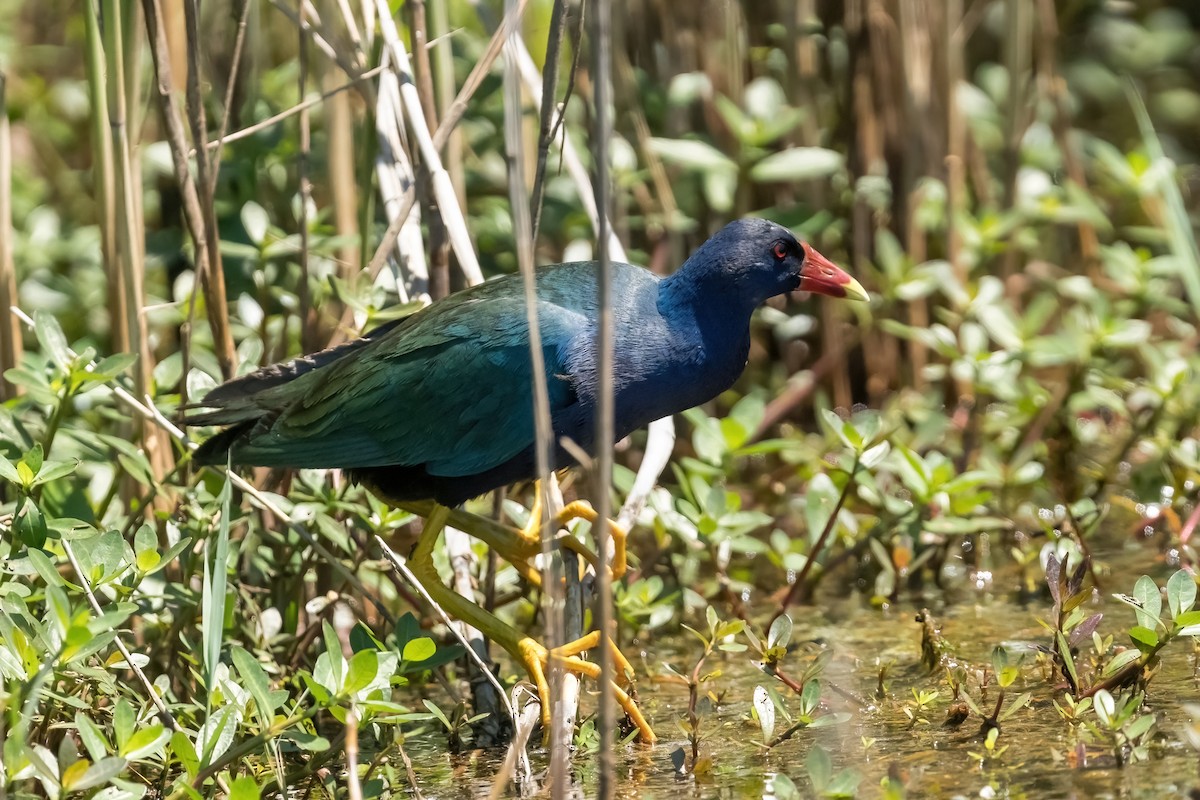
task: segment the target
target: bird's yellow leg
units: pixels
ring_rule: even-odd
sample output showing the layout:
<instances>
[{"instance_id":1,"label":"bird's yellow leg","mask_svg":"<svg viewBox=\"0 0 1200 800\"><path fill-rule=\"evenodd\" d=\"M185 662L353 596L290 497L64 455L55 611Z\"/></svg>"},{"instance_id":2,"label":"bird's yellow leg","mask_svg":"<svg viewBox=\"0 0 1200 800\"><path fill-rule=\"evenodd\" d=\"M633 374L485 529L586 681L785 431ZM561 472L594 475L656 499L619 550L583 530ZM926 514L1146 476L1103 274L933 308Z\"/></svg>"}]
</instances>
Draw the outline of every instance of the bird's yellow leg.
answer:
<instances>
[{"instance_id":1,"label":"bird's yellow leg","mask_svg":"<svg viewBox=\"0 0 1200 800\"><path fill-rule=\"evenodd\" d=\"M485 526L486 535L480 535L478 526L470 523L486 523L500 528L506 535L514 532L483 518L453 510L439 504L432 503L421 507L426 517L426 523L408 560L413 573L432 599L448 614L472 626L502 647L525 667L530 677L537 686L542 705L543 724L548 726L550 721L550 694L545 675L551 656L565 669L597 680L600 676L600 665L575 657L599 642L599 632L595 632L552 652L534 639L520 632L483 608L449 588L442 581L434 564L432 554L443 528L449 523L495 546L495 532ZM639 731L643 741L654 743L656 737L634 700L619 686L613 683L614 694L622 708ZM617 671L628 681L628 661L618 654ZM513 543L508 537L501 537L507 546ZM508 558L504 548L497 547L498 552ZM525 554L519 548L517 558Z\"/></svg>"},{"instance_id":2,"label":"bird's yellow leg","mask_svg":"<svg viewBox=\"0 0 1200 800\"><path fill-rule=\"evenodd\" d=\"M519 537L526 546L540 545L543 503L540 481L535 486L534 499L526 525L517 532ZM627 536L626 531L610 519L608 523L613 545L612 575L614 579L619 579L627 570L626 542ZM563 507L553 518L552 527L556 529L561 528L574 519L583 519L595 525L598 515L587 502L576 500ZM594 552L573 538L567 538L561 545L576 552L596 569L600 569L599 560Z\"/></svg>"}]
</instances>

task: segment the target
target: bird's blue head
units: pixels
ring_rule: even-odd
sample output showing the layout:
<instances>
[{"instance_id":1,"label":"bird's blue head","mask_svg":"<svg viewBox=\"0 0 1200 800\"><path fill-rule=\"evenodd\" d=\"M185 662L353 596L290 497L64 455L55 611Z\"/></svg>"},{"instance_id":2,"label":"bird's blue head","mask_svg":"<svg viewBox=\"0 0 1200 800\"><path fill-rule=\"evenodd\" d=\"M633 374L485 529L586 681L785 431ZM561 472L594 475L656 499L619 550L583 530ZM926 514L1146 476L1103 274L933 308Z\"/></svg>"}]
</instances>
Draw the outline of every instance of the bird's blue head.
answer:
<instances>
[{"instance_id":1,"label":"bird's blue head","mask_svg":"<svg viewBox=\"0 0 1200 800\"><path fill-rule=\"evenodd\" d=\"M808 244L800 241L785 227L764 219L746 218L731 222L701 246L679 270L679 279L693 283L698 291L720 295L752 310L770 297L797 290L866 301L869 297L856 280L832 263Z\"/></svg>"}]
</instances>

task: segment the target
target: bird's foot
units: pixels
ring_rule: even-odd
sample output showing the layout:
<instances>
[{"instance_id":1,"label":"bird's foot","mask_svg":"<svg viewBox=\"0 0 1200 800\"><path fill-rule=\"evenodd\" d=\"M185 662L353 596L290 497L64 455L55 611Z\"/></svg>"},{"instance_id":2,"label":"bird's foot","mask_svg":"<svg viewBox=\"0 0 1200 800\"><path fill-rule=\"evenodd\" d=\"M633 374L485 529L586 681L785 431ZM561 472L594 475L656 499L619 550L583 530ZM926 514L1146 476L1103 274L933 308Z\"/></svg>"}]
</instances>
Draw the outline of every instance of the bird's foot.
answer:
<instances>
[{"instance_id":1,"label":"bird's foot","mask_svg":"<svg viewBox=\"0 0 1200 800\"><path fill-rule=\"evenodd\" d=\"M517 645L519 657L537 688L541 699L543 726L548 730L551 723L551 697L546 675L552 657L563 669L598 680L602 677L600 664L577 658L580 653L596 647L600 644L600 631L594 631L577 640L551 650L529 637L523 638ZM630 664L614 643L610 641L614 670L617 676L611 687L618 703L630 721L639 730L639 739L652 745L656 740L656 736L637 705L632 678L634 673Z\"/></svg>"},{"instance_id":2,"label":"bird's foot","mask_svg":"<svg viewBox=\"0 0 1200 800\"><path fill-rule=\"evenodd\" d=\"M610 566L612 578L619 579L627 570L626 547L627 532L613 520L607 520L612 543L613 558ZM599 517L593 507L585 501L576 500L564 506L551 520L552 528L556 530L563 527L575 519L583 519L594 525ZM518 530L518 536L527 546L540 543L542 520L542 494L539 488L535 493L534 503L525 526ZM600 559L590 548L572 537L566 537L562 542L562 546L577 553L595 569L600 570Z\"/></svg>"}]
</instances>

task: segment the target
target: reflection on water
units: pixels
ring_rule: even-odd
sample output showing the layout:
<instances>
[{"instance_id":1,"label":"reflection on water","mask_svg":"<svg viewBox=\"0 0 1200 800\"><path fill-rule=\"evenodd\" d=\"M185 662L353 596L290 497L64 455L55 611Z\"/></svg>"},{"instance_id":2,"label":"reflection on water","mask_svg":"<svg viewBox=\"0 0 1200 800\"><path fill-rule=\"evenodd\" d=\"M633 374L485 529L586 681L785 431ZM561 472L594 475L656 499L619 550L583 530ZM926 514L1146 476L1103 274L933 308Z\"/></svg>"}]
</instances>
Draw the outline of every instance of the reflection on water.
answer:
<instances>
[{"instance_id":1,"label":"reflection on water","mask_svg":"<svg viewBox=\"0 0 1200 800\"><path fill-rule=\"evenodd\" d=\"M1004 723L999 745L1009 747L1000 759L982 767L974 754L983 750L978 716L953 729L942 725L951 697L945 681L928 673L921 663L919 609L932 601L899 603L886 610L871 607L862 597L837 596L832 575L817 607L794 608L793 653L783 667L798 674L805 652L827 647L835 653L822 677L824 711L851 713L847 724L802 731L768 753L761 746L760 726L749 717L754 686L770 682L743 654L717 654L705 666L723 671L711 687L724 695L716 708L706 700L701 708L702 753L713 760L710 775L677 777L670 754L678 748L691 749L677 722L687 714L686 688L648 679L664 660L682 668L695 657L694 639L655 637L651 654L642 641L639 691L646 714L661 738L653 749L629 744L618 751L621 797L770 797L770 781L777 772L787 773L808 797L805 757L818 744L832 756L835 771L849 766L861 772L858 797L882 797L880 783L890 771L904 780L908 797L1121 798L1185 797L1200 786L1197 754L1179 740L1187 719L1181 704L1200 701L1193 651L1185 639L1166 648L1162 666L1148 688L1148 710L1157 714L1160 735L1148 762L1117 768L1110 752L1089 746L1086 764L1079 764L1071 731L1052 706L1053 689L1038 668L1026 668L1009 696L1032 691L1032 703ZM997 591L1019 581L1001 568L985 593L961 589L945 594L932 609L956 658L980 666L988 664L994 646L1044 645L1048 636L1037 620L1051 611L1048 596L1023 605ZM502 753L446 754L443 740L432 736L409 744L426 797L487 797ZM1096 563L1109 570L1092 605L1106 615L1099 631L1123 642L1133 614L1107 593L1129 590L1137 576L1146 572L1162 584L1172 571L1146 547L1113 547L1099 552ZM903 711L914 690L941 690L938 699L922 714L929 722L914 724ZM595 796L595 761L587 756L577 759L575 794L580 797ZM886 698L876 698L881 665L886 665ZM790 709L799 706L780 686ZM545 753L531 753L544 769ZM987 706L996 703L993 686Z\"/></svg>"}]
</instances>

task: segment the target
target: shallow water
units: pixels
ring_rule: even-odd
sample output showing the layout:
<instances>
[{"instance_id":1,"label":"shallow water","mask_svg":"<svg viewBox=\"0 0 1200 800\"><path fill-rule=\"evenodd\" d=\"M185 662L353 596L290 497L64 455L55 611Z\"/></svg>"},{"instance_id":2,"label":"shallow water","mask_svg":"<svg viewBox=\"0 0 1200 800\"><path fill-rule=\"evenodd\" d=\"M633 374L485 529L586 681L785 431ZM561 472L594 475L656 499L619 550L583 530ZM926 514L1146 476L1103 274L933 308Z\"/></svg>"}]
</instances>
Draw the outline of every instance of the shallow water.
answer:
<instances>
[{"instance_id":1,"label":"shallow water","mask_svg":"<svg viewBox=\"0 0 1200 800\"><path fill-rule=\"evenodd\" d=\"M618 749L619 795L625 797L768 797L775 772L786 773L808 798L805 758L815 743L830 753L836 771L850 766L862 774L857 797L882 797L880 783L890 771L903 781L909 797L1114 798L1183 797L1200 788L1197 753L1180 740L1188 718L1181 704L1200 701L1195 652L1186 639L1167 646L1162 665L1148 687L1147 709L1158 715L1158 732L1149 761L1118 767L1110 749L1089 745L1085 763L1078 763L1070 730L1050 703L1054 693L1039 668L1027 665L1008 697L1032 691L1032 703L1003 723L999 746L1008 746L1002 757L984 764L974 754L983 750L978 716L955 727L943 726L950 695L944 680L927 672L920 658L921 625L913 619L923 603L901 602L881 611L856 596L840 597L827 585L818 606L792 609L794 650L782 667L798 676L806 653L827 646L835 654L821 677L823 713L849 712L848 723L803 731L766 753L758 724L749 717L754 687L773 680L755 669L749 654L715 654L704 671L720 668L723 674L706 687L723 694L721 704L701 703L702 757L712 758L709 774L677 776L671 754L680 748L690 754L690 745L676 721L686 717L687 693L684 686L653 681L646 674L660 674L663 660L683 669L698 655L694 638L655 638L651 655L644 641L625 648L638 669L641 706L661 739L654 748L630 744ZM1051 613L1048 595L1023 605L994 587L1017 584L1016 576L999 572L990 590L954 590L931 608L957 659L981 666L990 663L991 649L1001 643L1047 644L1048 638L1037 620ZM443 739L431 734L409 744L425 797L483 797L489 792L502 753L447 755ZM1097 565L1108 570L1090 607L1106 614L1099 631L1125 644L1124 632L1133 622L1132 611L1111 598L1111 591L1128 591L1143 572L1162 584L1172 571L1148 546L1109 546L1097 553ZM915 688L942 692L924 716L929 723L913 725L903 711ZM596 795L595 757L583 756L576 760L574 794L585 798ZM888 664L885 698L875 698L880 664ZM799 706L798 699L776 684L793 713ZM535 766L545 767L545 752L532 751ZM990 710L996 698L994 685L984 707ZM585 713L591 710L592 697L585 695ZM864 749L863 737L876 741ZM777 733L788 725L780 718Z\"/></svg>"}]
</instances>

